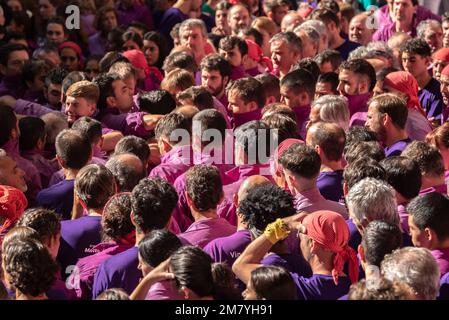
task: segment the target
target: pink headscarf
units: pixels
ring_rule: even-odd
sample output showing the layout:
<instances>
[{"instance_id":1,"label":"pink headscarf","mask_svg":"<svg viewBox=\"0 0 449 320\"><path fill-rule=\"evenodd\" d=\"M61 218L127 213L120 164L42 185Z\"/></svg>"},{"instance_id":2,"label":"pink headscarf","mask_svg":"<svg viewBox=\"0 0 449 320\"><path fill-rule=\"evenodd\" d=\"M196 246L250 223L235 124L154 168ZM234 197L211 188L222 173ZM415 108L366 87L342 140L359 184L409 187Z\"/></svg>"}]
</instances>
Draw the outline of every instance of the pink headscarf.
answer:
<instances>
[{"instance_id":1,"label":"pink headscarf","mask_svg":"<svg viewBox=\"0 0 449 320\"><path fill-rule=\"evenodd\" d=\"M274 173L280 174L281 173L281 169L279 165L278 164L278 160L287 149L294 144L300 143L304 143L302 140L298 139L289 138L281 142L275 150L273 154L273 161L271 161L271 171L274 175Z\"/></svg>"},{"instance_id":2,"label":"pink headscarf","mask_svg":"<svg viewBox=\"0 0 449 320\"><path fill-rule=\"evenodd\" d=\"M433 54L433 59L436 60L440 60L449 62L449 48L442 48L438 50Z\"/></svg>"},{"instance_id":3,"label":"pink headscarf","mask_svg":"<svg viewBox=\"0 0 449 320\"><path fill-rule=\"evenodd\" d=\"M388 74L384 80L384 85L391 87L396 90L405 93L407 96L407 107L415 109L425 116L426 116L425 112L421 106L418 96L418 91L419 89L417 81L410 72L402 71L396 71Z\"/></svg>"},{"instance_id":4,"label":"pink headscarf","mask_svg":"<svg viewBox=\"0 0 449 320\"><path fill-rule=\"evenodd\" d=\"M13 187L4 185L0 185L0 216L7 218L0 228L0 233L3 233L13 226L16 222L22 215L28 204L28 202L25 196L22 191Z\"/></svg>"},{"instance_id":5,"label":"pink headscarf","mask_svg":"<svg viewBox=\"0 0 449 320\"><path fill-rule=\"evenodd\" d=\"M146 58L144 54L141 50L133 49L132 50L128 50L122 53L122 55L128 59L135 69L143 69L145 73L146 76L148 76L150 72L150 71Z\"/></svg>"},{"instance_id":6,"label":"pink headscarf","mask_svg":"<svg viewBox=\"0 0 449 320\"><path fill-rule=\"evenodd\" d=\"M332 273L335 285L338 285L338 279L339 275L343 270L345 262L349 259L349 277L352 283L357 282L359 270L357 256L355 250L348 246L349 234L349 229L344 219L340 214L330 211L323 211L314 212L306 216L302 222L302 224L306 229L306 235L318 243L325 248L334 252L335 254Z\"/></svg>"},{"instance_id":7,"label":"pink headscarf","mask_svg":"<svg viewBox=\"0 0 449 320\"><path fill-rule=\"evenodd\" d=\"M66 41L59 45L59 51L60 51L65 48L70 48L75 51L78 57L79 61L79 66L81 70L84 68L84 57L82 53L82 51L80 47L77 43L70 41Z\"/></svg>"},{"instance_id":8,"label":"pink headscarf","mask_svg":"<svg viewBox=\"0 0 449 320\"><path fill-rule=\"evenodd\" d=\"M441 73L441 75L443 75L449 77L449 65L444 68L443 69Z\"/></svg>"}]
</instances>

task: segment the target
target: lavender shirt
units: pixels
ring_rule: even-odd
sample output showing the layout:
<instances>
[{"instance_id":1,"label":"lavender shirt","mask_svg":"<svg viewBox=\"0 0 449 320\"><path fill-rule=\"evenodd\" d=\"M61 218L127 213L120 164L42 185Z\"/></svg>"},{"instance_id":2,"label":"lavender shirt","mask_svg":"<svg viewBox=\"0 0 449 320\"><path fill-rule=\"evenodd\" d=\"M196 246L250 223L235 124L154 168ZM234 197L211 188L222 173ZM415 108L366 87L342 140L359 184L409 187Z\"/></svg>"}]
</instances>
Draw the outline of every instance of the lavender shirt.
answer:
<instances>
[{"instance_id":1,"label":"lavender shirt","mask_svg":"<svg viewBox=\"0 0 449 320\"><path fill-rule=\"evenodd\" d=\"M335 285L333 277L329 275L325 275L313 274L310 278L306 278L294 273L291 273L297 287L298 297L299 300L336 300L348 293L351 283L348 277L344 276L340 276L338 279L338 285Z\"/></svg>"},{"instance_id":2,"label":"lavender shirt","mask_svg":"<svg viewBox=\"0 0 449 320\"><path fill-rule=\"evenodd\" d=\"M233 234L229 236L225 237L218 238L211 241L202 249L209 254L214 262L223 262L227 264L231 267L236 260L245 249L251 242L251 235L249 231L245 229L241 230L238 230Z\"/></svg>"},{"instance_id":3,"label":"lavender shirt","mask_svg":"<svg viewBox=\"0 0 449 320\"><path fill-rule=\"evenodd\" d=\"M320 210L329 210L341 214L344 218L348 217L347 211L344 205L334 201L326 200L321 194L318 188L303 191L295 196L295 209L298 211L305 211L311 213Z\"/></svg>"},{"instance_id":4,"label":"lavender shirt","mask_svg":"<svg viewBox=\"0 0 449 320\"><path fill-rule=\"evenodd\" d=\"M192 245L197 246L201 248L205 247L209 242L215 239L228 236L236 232L236 227L231 225L225 219L217 217L219 218L212 218L204 219L197 221L193 222L186 231L178 235L179 238L184 245Z\"/></svg>"},{"instance_id":5,"label":"lavender shirt","mask_svg":"<svg viewBox=\"0 0 449 320\"><path fill-rule=\"evenodd\" d=\"M440 290L439 295L437 298L437 300L449 300L449 272L448 272L441 277L440 282Z\"/></svg>"},{"instance_id":6,"label":"lavender shirt","mask_svg":"<svg viewBox=\"0 0 449 320\"><path fill-rule=\"evenodd\" d=\"M22 77L20 76L15 76L13 77L3 77L3 78L0 83L0 96L8 95L12 96L16 99L22 98L25 92L25 89L22 83Z\"/></svg>"},{"instance_id":7,"label":"lavender shirt","mask_svg":"<svg viewBox=\"0 0 449 320\"><path fill-rule=\"evenodd\" d=\"M416 19L418 23L424 20L431 19L433 19L441 22L441 16L435 14L431 11L425 7L418 5L418 7L416 13ZM380 9L376 11L378 21L378 25L381 26L390 24L393 22L390 16L389 8L388 5L383 5Z\"/></svg>"},{"instance_id":8,"label":"lavender shirt","mask_svg":"<svg viewBox=\"0 0 449 320\"><path fill-rule=\"evenodd\" d=\"M157 176L167 181L172 185L178 177L189 169L192 165L192 149L190 145L186 145L184 146L177 146L173 147L170 151L161 157L161 163L150 171L149 177L153 177Z\"/></svg>"},{"instance_id":9,"label":"lavender shirt","mask_svg":"<svg viewBox=\"0 0 449 320\"><path fill-rule=\"evenodd\" d=\"M101 32L97 32L89 37L88 39L88 43L89 51L91 55L98 55L103 56L106 52L106 47L107 41L106 39L102 37L102 33Z\"/></svg>"},{"instance_id":10,"label":"lavender shirt","mask_svg":"<svg viewBox=\"0 0 449 320\"><path fill-rule=\"evenodd\" d=\"M44 106L40 104L21 99L17 99L15 104L13 107L14 112L18 114L31 116L40 117L48 113L56 111L52 109Z\"/></svg>"},{"instance_id":11,"label":"lavender shirt","mask_svg":"<svg viewBox=\"0 0 449 320\"><path fill-rule=\"evenodd\" d=\"M155 283L150 289L147 294L145 298L145 300L184 300L183 296L180 295L177 289L174 281L166 280L167 281L163 281Z\"/></svg>"},{"instance_id":12,"label":"lavender shirt","mask_svg":"<svg viewBox=\"0 0 449 320\"><path fill-rule=\"evenodd\" d=\"M343 189L342 185L343 175L343 170L338 170L330 172L320 172L317 180L317 184L319 191L325 199L333 201L338 202L342 199L343 195Z\"/></svg>"},{"instance_id":13,"label":"lavender shirt","mask_svg":"<svg viewBox=\"0 0 449 320\"><path fill-rule=\"evenodd\" d=\"M92 298L94 299L105 290L111 288L122 288L129 294L131 294L138 284L142 274L138 267L138 247L133 247L108 259L101 264L94 277L94 281L92 291Z\"/></svg>"},{"instance_id":14,"label":"lavender shirt","mask_svg":"<svg viewBox=\"0 0 449 320\"><path fill-rule=\"evenodd\" d=\"M135 135L140 137L144 137L148 136L149 132L145 128L145 124L143 120L143 116L148 113L143 112L121 113L118 109L112 108L107 108L101 110L96 118L100 121L107 127L111 129L121 131L125 135Z\"/></svg>"},{"instance_id":15,"label":"lavender shirt","mask_svg":"<svg viewBox=\"0 0 449 320\"><path fill-rule=\"evenodd\" d=\"M61 243L57 258L61 265L63 275L67 266L74 265L77 263L78 259L85 257L93 253L92 249L101 242L101 216L84 216L75 220L61 221Z\"/></svg>"},{"instance_id":16,"label":"lavender shirt","mask_svg":"<svg viewBox=\"0 0 449 320\"><path fill-rule=\"evenodd\" d=\"M396 156L400 156L402 152L407 146L407 145L411 143L413 141L409 138L405 138L407 139L400 140L396 142L392 145L389 147L387 147L383 150L385 151L385 155L388 159L388 157Z\"/></svg>"}]
</instances>

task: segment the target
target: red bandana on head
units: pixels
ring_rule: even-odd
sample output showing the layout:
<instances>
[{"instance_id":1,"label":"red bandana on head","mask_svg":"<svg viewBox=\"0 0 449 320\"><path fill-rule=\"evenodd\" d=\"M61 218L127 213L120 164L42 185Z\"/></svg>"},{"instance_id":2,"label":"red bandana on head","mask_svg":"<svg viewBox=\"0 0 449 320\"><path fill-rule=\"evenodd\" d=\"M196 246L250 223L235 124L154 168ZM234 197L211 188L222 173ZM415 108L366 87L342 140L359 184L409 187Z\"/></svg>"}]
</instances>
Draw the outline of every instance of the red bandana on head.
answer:
<instances>
[{"instance_id":1,"label":"red bandana on head","mask_svg":"<svg viewBox=\"0 0 449 320\"><path fill-rule=\"evenodd\" d=\"M1 233L13 226L16 222L22 215L28 204L28 202L23 192L18 189L8 186L4 185L0 185L0 216L7 218L0 228Z\"/></svg>"}]
</instances>

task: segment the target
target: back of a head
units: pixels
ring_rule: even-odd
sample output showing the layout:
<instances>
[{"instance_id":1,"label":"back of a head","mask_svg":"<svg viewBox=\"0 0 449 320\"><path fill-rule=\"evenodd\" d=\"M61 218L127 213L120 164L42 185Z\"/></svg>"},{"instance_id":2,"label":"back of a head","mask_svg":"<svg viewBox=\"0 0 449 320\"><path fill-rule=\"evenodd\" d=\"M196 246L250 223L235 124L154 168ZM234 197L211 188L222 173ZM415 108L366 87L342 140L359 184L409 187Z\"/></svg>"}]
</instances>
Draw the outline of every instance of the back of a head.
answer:
<instances>
[{"instance_id":1,"label":"back of a head","mask_svg":"<svg viewBox=\"0 0 449 320\"><path fill-rule=\"evenodd\" d=\"M61 232L61 227L60 216L52 210L41 208L33 208L26 210L22 216L17 223L16 226L20 226L27 227L31 228L37 232L41 241L49 241L53 237L57 236Z\"/></svg>"},{"instance_id":2,"label":"back of a head","mask_svg":"<svg viewBox=\"0 0 449 320\"><path fill-rule=\"evenodd\" d=\"M183 140L182 137L187 136L191 129L188 119L182 114L178 113L172 113L165 116L159 120L155 128L155 136L157 140L164 139L171 144L175 145L179 143Z\"/></svg>"},{"instance_id":3,"label":"back of a head","mask_svg":"<svg viewBox=\"0 0 449 320\"><path fill-rule=\"evenodd\" d=\"M332 67L332 71L334 72L338 71L339 68L342 62L342 58L340 52L335 50L327 49L326 49L316 55L314 59L321 68L326 62L330 63Z\"/></svg>"},{"instance_id":4,"label":"back of a head","mask_svg":"<svg viewBox=\"0 0 449 320\"><path fill-rule=\"evenodd\" d=\"M150 149L148 143L142 138L132 135L128 135L119 140L114 149L114 155L127 154L133 154L137 156L142 162L145 166L147 164L150 153Z\"/></svg>"},{"instance_id":5,"label":"back of a head","mask_svg":"<svg viewBox=\"0 0 449 320\"><path fill-rule=\"evenodd\" d=\"M386 181L386 172L382 167L376 160L364 157L362 157L351 163L344 169L343 178L349 191L354 185L365 178L374 178L379 180Z\"/></svg>"},{"instance_id":6,"label":"back of a head","mask_svg":"<svg viewBox=\"0 0 449 320\"><path fill-rule=\"evenodd\" d=\"M367 103L371 106L373 106L382 114L387 114L391 119L394 125L404 130L407 121L408 113L408 109L406 101L395 94L388 93L384 93L373 98Z\"/></svg>"},{"instance_id":7,"label":"back of a head","mask_svg":"<svg viewBox=\"0 0 449 320\"><path fill-rule=\"evenodd\" d=\"M122 289L116 288L112 288L106 290L99 295L97 296L96 300L130 300L130 298L128 294Z\"/></svg>"},{"instance_id":8,"label":"back of a head","mask_svg":"<svg viewBox=\"0 0 449 320\"><path fill-rule=\"evenodd\" d=\"M47 145L54 146L56 140L56 136L63 130L68 128L68 123L66 118L64 114L60 112L55 111L45 114L40 118L45 122L46 140Z\"/></svg>"},{"instance_id":9,"label":"back of a head","mask_svg":"<svg viewBox=\"0 0 449 320\"><path fill-rule=\"evenodd\" d=\"M171 93L171 94L175 94L188 88L195 85L195 80L193 74L188 71L181 69L174 69L167 74L161 83L161 89L165 90Z\"/></svg>"},{"instance_id":10,"label":"back of a head","mask_svg":"<svg viewBox=\"0 0 449 320\"><path fill-rule=\"evenodd\" d=\"M406 199L413 199L418 195L422 184L421 171L417 162L411 159L401 156L391 157L385 159L380 162L381 166L385 169L387 177L387 181L395 190L397 192Z\"/></svg>"},{"instance_id":11,"label":"back of a head","mask_svg":"<svg viewBox=\"0 0 449 320\"><path fill-rule=\"evenodd\" d=\"M272 184L261 184L250 189L244 199L239 202L238 213L244 223L248 224L248 229L257 234L264 230L267 225L273 222L278 218L282 218L294 215L296 212L293 202L293 198L291 194L279 187Z\"/></svg>"},{"instance_id":12,"label":"back of a head","mask_svg":"<svg viewBox=\"0 0 449 320\"><path fill-rule=\"evenodd\" d=\"M158 177L153 178L145 178L140 181L132 191L132 213L136 228L140 232L146 233L155 229L162 229L166 227L170 220L172 212L176 205L178 200L178 196L174 187L164 180Z\"/></svg>"},{"instance_id":13,"label":"back of a head","mask_svg":"<svg viewBox=\"0 0 449 320\"><path fill-rule=\"evenodd\" d=\"M102 135L102 127L101 122L89 117L81 117L75 121L72 125L71 129L78 132L88 140L91 144L95 144L101 139Z\"/></svg>"},{"instance_id":14,"label":"back of a head","mask_svg":"<svg viewBox=\"0 0 449 320\"><path fill-rule=\"evenodd\" d=\"M104 165L96 164L90 164L80 170L75 180L75 192L87 209L102 209L108 201L116 192L116 188L114 176Z\"/></svg>"},{"instance_id":15,"label":"back of a head","mask_svg":"<svg viewBox=\"0 0 449 320\"><path fill-rule=\"evenodd\" d=\"M103 239L105 241L113 240L117 241L128 236L135 229L131 219L132 206L131 199L131 192L125 192L123 193L118 193L111 197L104 207L102 215L102 219L101 223Z\"/></svg>"},{"instance_id":16,"label":"back of a head","mask_svg":"<svg viewBox=\"0 0 449 320\"><path fill-rule=\"evenodd\" d=\"M384 277L391 281L400 281L410 286L413 290L418 299L429 300L435 300L439 292L440 271L437 262L428 249L412 247L406 247L394 251L393 253L386 255L381 264L381 272Z\"/></svg>"},{"instance_id":17,"label":"back of a head","mask_svg":"<svg viewBox=\"0 0 449 320\"><path fill-rule=\"evenodd\" d=\"M207 109L197 113L193 118L193 125L192 130L194 135L196 135L201 139L205 131L213 129L218 130L221 136L222 140L214 143L220 142L221 144L224 143L225 131L227 127L226 121L223 115L218 111L214 109Z\"/></svg>"},{"instance_id":18,"label":"back of a head","mask_svg":"<svg viewBox=\"0 0 449 320\"><path fill-rule=\"evenodd\" d=\"M271 129L273 130L273 134L277 136L277 142L280 143L285 140L290 138L297 139L299 138L297 122L293 119L285 114L278 113L274 113L263 117L262 121Z\"/></svg>"},{"instance_id":19,"label":"back of a head","mask_svg":"<svg viewBox=\"0 0 449 320\"><path fill-rule=\"evenodd\" d=\"M259 81L262 85L264 91L267 98L271 96L275 98L275 101L280 101L280 80L275 76L269 73L263 73L256 76L255 79Z\"/></svg>"},{"instance_id":20,"label":"back of a head","mask_svg":"<svg viewBox=\"0 0 449 320\"><path fill-rule=\"evenodd\" d=\"M173 97L168 91L164 90L153 90L139 95L138 101L140 110L153 114L163 115L168 114L173 111L176 107L176 101Z\"/></svg>"},{"instance_id":21,"label":"back of a head","mask_svg":"<svg viewBox=\"0 0 449 320\"><path fill-rule=\"evenodd\" d=\"M353 143L346 147L344 157L348 165L348 166L360 159L367 158L374 160L378 162L382 161L385 157L385 151L377 141L364 141L357 143Z\"/></svg>"},{"instance_id":22,"label":"back of a head","mask_svg":"<svg viewBox=\"0 0 449 320\"><path fill-rule=\"evenodd\" d=\"M26 151L27 150L32 150L37 147L39 139L43 142L45 141L46 132L45 131L45 122L39 118L35 117L24 117L19 120L19 124L20 134L19 140L20 150Z\"/></svg>"},{"instance_id":23,"label":"back of a head","mask_svg":"<svg viewBox=\"0 0 449 320\"><path fill-rule=\"evenodd\" d=\"M195 165L186 172L185 180L186 182L186 193L191 199L196 210L200 212L211 210L215 210L221 200L223 193L223 187L220 172L215 166L207 165Z\"/></svg>"},{"instance_id":24,"label":"back of a head","mask_svg":"<svg viewBox=\"0 0 449 320\"><path fill-rule=\"evenodd\" d=\"M354 221L355 224L361 226L366 225L369 221L380 220L396 225L399 225L399 217L394 192L390 186L386 182L372 178L365 178L356 184L350 189L346 199L350 216Z\"/></svg>"},{"instance_id":25,"label":"back of a head","mask_svg":"<svg viewBox=\"0 0 449 320\"><path fill-rule=\"evenodd\" d=\"M64 162L64 166L71 169L80 169L86 165L91 157L92 149L90 144L86 138L81 136L78 132L74 130L66 129L59 133L56 138L56 142L55 144L57 156Z\"/></svg>"},{"instance_id":26,"label":"back of a head","mask_svg":"<svg viewBox=\"0 0 449 320\"><path fill-rule=\"evenodd\" d=\"M182 246L182 244L178 237L169 231L162 229L153 230L146 235L139 243L139 253L142 258L146 264L154 268L167 259L177 250Z\"/></svg>"},{"instance_id":27,"label":"back of a head","mask_svg":"<svg viewBox=\"0 0 449 320\"><path fill-rule=\"evenodd\" d=\"M297 95L303 92L306 92L311 100L312 100L315 93L315 83L316 81L309 71L304 69L296 69L288 73L281 79L280 84L281 87L286 87L293 91Z\"/></svg>"},{"instance_id":28,"label":"back of a head","mask_svg":"<svg viewBox=\"0 0 449 320\"><path fill-rule=\"evenodd\" d=\"M167 74L173 70L178 68L183 69L192 73L194 73L197 71L198 67L196 64L195 60L192 55L182 51L178 52L174 52L167 56L165 60L164 59L163 69L165 72Z\"/></svg>"},{"instance_id":29,"label":"back of a head","mask_svg":"<svg viewBox=\"0 0 449 320\"><path fill-rule=\"evenodd\" d=\"M323 152L328 161L339 161L341 160L345 144L345 133L343 129L334 123L324 123L320 122L311 126L308 130L308 137L310 134L310 145L314 146L318 146Z\"/></svg>"},{"instance_id":30,"label":"back of a head","mask_svg":"<svg viewBox=\"0 0 449 320\"><path fill-rule=\"evenodd\" d=\"M345 132L348 131L350 122L350 112L348 106L348 102L343 97L335 95L326 95L320 97L312 102L312 108L319 110L319 116L320 120L324 122L335 123L339 125Z\"/></svg>"},{"instance_id":31,"label":"back of a head","mask_svg":"<svg viewBox=\"0 0 449 320\"><path fill-rule=\"evenodd\" d=\"M258 108L263 108L266 100L266 96L261 83L255 79L250 77L242 78L231 82L227 85L226 90L226 95L236 95L246 104L251 102L255 102Z\"/></svg>"},{"instance_id":32,"label":"back of a head","mask_svg":"<svg viewBox=\"0 0 449 320\"><path fill-rule=\"evenodd\" d=\"M271 143L274 137L272 131L268 125L261 121L257 120L253 120L246 123L237 128L234 132L236 141L236 146L239 146L243 150L248 164L262 163L266 163L275 147L274 143Z\"/></svg>"},{"instance_id":33,"label":"back of a head","mask_svg":"<svg viewBox=\"0 0 449 320\"><path fill-rule=\"evenodd\" d=\"M386 254L388 254L402 246L402 233L398 225L391 224L387 222L379 220L374 220L367 225L364 231L361 244L363 248L365 261L368 265L380 267L380 265Z\"/></svg>"},{"instance_id":34,"label":"back of a head","mask_svg":"<svg viewBox=\"0 0 449 320\"><path fill-rule=\"evenodd\" d=\"M17 118L12 108L8 106L2 106L0 109L0 147L1 147L7 143L11 138L12 131L16 129L17 122Z\"/></svg>"},{"instance_id":35,"label":"back of a head","mask_svg":"<svg viewBox=\"0 0 449 320\"><path fill-rule=\"evenodd\" d=\"M300 60L292 66L291 71L297 70L298 69L302 69L307 71L311 74L314 81L312 82L316 83L321 72L318 64L312 58L308 57L309 58L304 58Z\"/></svg>"},{"instance_id":36,"label":"back of a head","mask_svg":"<svg viewBox=\"0 0 449 320\"><path fill-rule=\"evenodd\" d=\"M266 266L262 266L255 269L251 272L251 283L257 296L258 300L297 300L297 292L295 283L290 273L285 268L274 265L268 265Z\"/></svg>"},{"instance_id":37,"label":"back of a head","mask_svg":"<svg viewBox=\"0 0 449 320\"><path fill-rule=\"evenodd\" d=\"M321 161L319 156L317 152L311 147L305 144L299 143L291 146L283 153L279 159L279 161L284 169L289 171L293 174L299 177L308 179L312 179L318 176L321 165Z\"/></svg>"},{"instance_id":38,"label":"back of a head","mask_svg":"<svg viewBox=\"0 0 449 320\"><path fill-rule=\"evenodd\" d=\"M415 160L418 164L421 170L422 175L425 175L435 177L440 177L444 175L444 162L442 157L440 153L437 148L425 142L421 141L412 141L404 150L401 155L408 158Z\"/></svg>"},{"instance_id":39,"label":"back of a head","mask_svg":"<svg viewBox=\"0 0 449 320\"><path fill-rule=\"evenodd\" d=\"M375 133L364 126L351 126L348 131L347 134L346 141L346 145L348 145L354 143L356 144L363 141L377 141L376 135Z\"/></svg>"},{"instance_id":40,"label":"back of a head","mask_svg":"<svg viewBox=\"0 0 449 320\"><path fill-rule=\"evenodd\" d=\"M196 107L200 110L210 109L214 107L214 102L212 94L203 86L193 86L177 94L177 100L183 104L190 104Z\"/></svg>"},{"instance_id":41,"label":"back of a head","mask_svg":"<svg viewBox=\"0 0 449 320\"><path fill-rule=\"evenodd\" d=\"M105 166L111 171L115 178L118 187L118 191L123 192L131 192L133 189L139 182L142 179L146 176L146 169L143 164L141 160L134 154L126 153L127 154L114 155L106 162Z\"/></svg>"},{"instance_id":42,"label":"back of a head","mask_svg":"<svg viewBox=\"0 0 449 320\"><path fill-rule=\"evenodd\" d=\"M411 288L406 284L402 282L398 281L392 281L388 280L383 277L381 277L374 280L375 284L374 285L373 281L368 281L364 279L357 283L352 285L350 288L348 296L348 300L413 300L413 292Z\"/></svg>"}]
</instances>

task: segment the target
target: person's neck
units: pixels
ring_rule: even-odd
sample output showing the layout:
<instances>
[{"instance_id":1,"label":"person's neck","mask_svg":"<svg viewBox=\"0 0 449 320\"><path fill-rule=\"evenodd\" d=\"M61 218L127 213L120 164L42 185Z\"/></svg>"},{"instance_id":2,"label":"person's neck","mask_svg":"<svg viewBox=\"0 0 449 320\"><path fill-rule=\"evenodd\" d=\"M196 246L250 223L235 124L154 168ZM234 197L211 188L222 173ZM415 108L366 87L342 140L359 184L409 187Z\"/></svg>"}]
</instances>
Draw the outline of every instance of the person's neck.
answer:
<instances>
[{"instance_id":1,"label":"person's neck","mask_svg":"<svg viewBox=\"0 0 449 320\"><path fill-rule=\"evenodd\" d=\"M430 82L432 78L428 72L426 72L428 71L424 72L420 75L416 77L416 79L418 83L419 89L421 90L426 87L429 82Z\"/></svg>"},{"instance_id":2,"label":"person's neck","mask_svg":"<svg viewBox=\"0 0 449 320\"><path fill-rule=\"evenodd\" d=\"M189 14L191 8L190 1L180 0L178 0L173 6L173 8L176 8L182 12L183 14L188 15L188 12Z\"/></svg>"},{"instance_id":3,"label":"person's neck","mask_svg":"<svg viewBox=\"0 0 449 320\"><path fill-rule=\"evenodd\" d=\"M77 174L78 174L79 170L75 169L65 168L63 170L64 172L65 180L73 180L75 179Z\"/></svg>"},{"instance_id":4,"label":"person's neck","mask_svg":"<svg viewBox=\"0 0 449 320\"><path fill-rule=\"evenodd\" d=\"M281 80L285 75L289 73L290 69L290 68L286 69L279 69L280 77Z\"/></svg>"},{"instance_id":5,"label":"person's neck","mask_svg":"<svg viewBox=\"0 0 449 320\"><path fill-rule=\"evenodd\" d=\"M309 263L313 274L326 275L332 275L333 263L332 259L326 259L315 254L310 260Z\"/></svg>"},{"instance_id":6,"label":"person's neck","mask_svg":"<svg viewBox=\"0 0 449 320\"><path fill-rule=\"evenodd\" d=\"M258 67L258 63L255 61L251 59L247 59L245 63L244 64L244 69L247 70L251 69L256 68Z\"/></svg>"},{"instance_id":7,"label":"person's neck","mask_svg":"<svg viewBox=\"0 0 449 320\"><path fill-rule=\"evenodd\" d=\"M388 147L390 147L397 142L408 138L408 135L406 130L404 129L399 129L395 127L393 127L390 131L388 135L387 134L386 145Z\"/></svg>"},{"instance_id":8,"label":"person's neck","mask_svg":"<svg viewBox=\"0 0 449 320\"><path fill-rule=\"evenodd\" d=\"M433 187L439 186L445 184L445 182L444 175L440 176L433 176L423 175L422 177L422 181L421 190L427 189Z\"/></svg>"},{"instance_id":9,"label":"person's neck","mask_svg":"<svg viewBox=\"0 0 449 320\"><path fill-rule=\"evenodd\" d=\"M138 245L143 238L144 238L146 234L143 232L141 232L136 229L135 241L135 246L139 246Z\"/></svg>"},{"instance_id":10,"label":"person's neck","mask_svg":"<svg viewBox=\"0 0 449 320\"><path fill-rule=\"evenodd\" d=\"M449 248L449 238L441 241L438 241L436 245L435 245L428 249L433 250L441 250Z\"/></svg>"},{"instance_id":11,"label":"person's neck","mask_svg":"<svg viewBox=\"0 0 449 320\"><path fill-rule=\"evenodd\" d=\"M342 45L345 41L345 39L341 37L339 33L338 34L334 34L331 38L329 42L329 47L334 50Z\"/></svg>"},{"instance_id":12,"label":"person's neck","mask_svg":"<svg viewBox=\"0 0 449 320\"><path fill-rule=\"evenodd\" d=\"M16 300L47 300L48 298L46 294L44 293L40 295L36 296L34 296L26 295L22 293L18 290L16 288Z\"/></svg>"},{"instance_id":13,"label":"person's neck","mask_svg":"<svg viewBox=\"0 0 449 320\"><path fill-rule=\"evenodd\" d=\"M315 178L313 181L303 182L300 186L299 184L294 186L294 188L296 192L296 194L304 192L318 188L317 187L317 183Z\"/></svg>"},{"instance_id":14,"label":"person's neck","mask_svg":"<svg viewBox=\"0 0 449 320\"><path fill-rule=\"evenodd\" d=\"M341 162L341 160L335 161L329 161L325 159L322 159L322 163L321 165L320 172L333 172L339 170L343 170L343 166Z\"/></svg>"},{"instance_id":15,"label":"person's neck","mask_svg":"<svg viewBox=\"0 0 449 320\"><path fill-rule=\"evenodd\" d=\"M223 96L225 94L225 90L223 89L220 93L215 96L217 100L220 100ZM226 108L227 108L227 106L223 106Z\"/></svg>"},{"instance_id":16,"label":"person's neck","mask_svg":"<svg viewBox=\"0 0 449 320\"><path fill-rule=\"evenodd\" d=\"M218 218L217 211L216 209L210 209L206 211L201 212L197 211L192 208L190 208L191 210L191 212L195 222L197 221L215 218Z\"/></svg>"},{"instance_id":17,"label":"person's neck","mask_svg":"<svg viewBox=\"0 0 449 320\"><path fill-rule=\"evenodd\" d=\"M88 211L88 215L91 216L102 216L103 208L99 209L95 209L89 208Z\"/></svg>"},{"instance_id":18,"label":"person's neck","mask_svg":"<svg viewBox=\"0 0 449 320\"><path fill-rule=\"evenodd\" d=\"M398 32L402 32L407 33L412 31L412 23L414 22L408 22L396 21L395 26L395 31Z\"/></svg>"}]
</instances>

